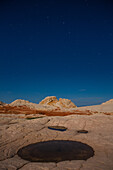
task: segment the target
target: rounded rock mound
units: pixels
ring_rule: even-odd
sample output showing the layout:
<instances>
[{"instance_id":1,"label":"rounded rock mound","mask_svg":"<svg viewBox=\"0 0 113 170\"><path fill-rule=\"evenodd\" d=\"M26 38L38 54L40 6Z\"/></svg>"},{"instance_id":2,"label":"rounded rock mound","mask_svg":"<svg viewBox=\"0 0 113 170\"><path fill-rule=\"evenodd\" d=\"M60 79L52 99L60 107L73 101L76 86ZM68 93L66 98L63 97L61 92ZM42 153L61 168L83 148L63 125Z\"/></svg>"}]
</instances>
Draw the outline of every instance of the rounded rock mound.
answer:
<instances>
[{"instance_id":1,"label":"rounded rock mound","mask_svg":"<svg viewBox=\"0 0 113 170\"><path fill-rule=\"evenodd\" d=\"M68 99L64 99L60 98L59 100L54 96L49 96L47 97L40 102L39 104L46 105L55 106L53 107L62 108L67 108L65 109L76 108L77 107L72 101Z\"/></svg>"},{"instance_id":2,"label":"rounded rock mound","mask_svg":"<svg viewBox=\"0 0 113 170\"><path fill-rule=\"evenodd\" d=\"M10 106L19 106L29 104L30 102L25 100L19 99L16 100L11 103L10 102Z\"/></svg>"},{"instance_id":3,"label":"rounded rock mound","mask_svg":"<svg viewBox=\"0 0 113 170\"><path fill-rule=\"evenodd\" d=\"M39 104L48 105L53 105L58 102L57 98L54 96L49 96L47 97L40 102Z\"/></svg>"},{"instance_id":4,"label":"rounded rock mound","mask_svg":"<svg viewBox=\"0 0 113 170\"><path fill-rule=\"evenodd\" d=\"M60 98L59 101L59 105L65 108L76 108L77 107L72 101L68 99L64 99Z\"/></svg>"}]
</instances>

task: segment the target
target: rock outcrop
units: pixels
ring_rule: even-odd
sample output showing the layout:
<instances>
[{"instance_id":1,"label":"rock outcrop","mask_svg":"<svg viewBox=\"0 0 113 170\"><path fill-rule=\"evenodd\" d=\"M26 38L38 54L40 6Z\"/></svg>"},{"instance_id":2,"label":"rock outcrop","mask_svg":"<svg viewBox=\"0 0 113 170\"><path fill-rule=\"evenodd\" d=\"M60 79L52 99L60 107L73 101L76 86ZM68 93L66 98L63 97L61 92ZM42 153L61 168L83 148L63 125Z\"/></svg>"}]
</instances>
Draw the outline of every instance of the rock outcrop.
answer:
<instances>
[{"instance_id":1,"label":"rock outcrop","mask_svg":"<svg viewBox=\"0 0 113 170\"><path fill-rule=\"evenodd\" d=\"M113 127L113 99L101 104L101 105L81 107L76 108L76 107L70 100L66 99L58 99L54 96L51 97L48 97L38 104L32 103L28 101L22 100L17 100L8 105L0 107L0 170L18 170L16 169L25 170L51 170L64 170L68 169L72 170L76 169L87 170L95 169L94 170L100 169L105 170L113 170L113 135L112 131ZM95 155L86 160L76 160L56 162L31 162L27 160L21 159L17 154L20 149L31 144L44 141L57 141L61 140L65 141L78 141L82 143L86 144L92 147ZM56 127L60 127L64 126L67 130L62 132L54 129L54 132L50 127ZM111 110L112 114L110 116L103 114ZM71 110L77 115L69 115ZM61 108L57 112L53 109ZM29 107L36 108L33 110L29 108ZM42 114L45 113L46 117ZM91 113L95 113L92 116ZM31 113L33 115L27 115ZM97 114L100 112L102 114ZM41 112L38 111L41 110Z\"/></svg>"},{"instance_id":2,"label":"rock outcrop","mask_svg":"<svg viewBox=\"0 0 113 170\"><path fill-rule=\"evenodd\" d=\"M13 102L8 105L10 106L14 106L12 107L19 106L25 106L31 109L42 110L49 111L50 110L54 110L54 107L53 106L45 105L38 104L30 102L25 100L18 99Z\"/></svg>"},{"instance_id":3,"label":"rock outcrop","mask_svg":"<svg viewBox=\"0 0 113 170\"><path fill-rule=\"evenodd\" d=\"M50 105L54 106L58 101L56 97L54 96L49 96L51 97L47 97L40 102L39 104Z\"/></svg>"},{"instance_id":4,"label":"rock outcrop","mask_svg":"<svg viewBox=\"0 0 113 170\"><path fill-rule=\"evenodd\" d=\"M0 102L0 106L5 106L6 104L7 103L3 103L1 100Z\"/></svg>"},{"instance_id":5,"label":"rock outcrop","mask_svg":"<svg viewBox=\"0 0 113 170\"><path fill-rule=\"evenodd\" d=\"M16 100L11 103L10 102L10 106L18 106L25 105L26 107L26 104L30 104L30 102L25 100L19 99Z\"/></svg>"},{"instance_id":6,"label":"rock outcrop","mask_svg":"<svg viewBox=\"0 0 113 170\"><path fill-rule=\"evenodd\" d=\"M93 111L102 112L112 112L113 114L113 99L112 99L108 101L106 101L106 102L99 105L88 106L82 107L78 107L79 110L89 110L95 112Z\"/></svg>"},{"instance_id":7,"label":"rock outcrop","mask_svg":"<svg viewBox=\"0 0 113 170\"><path fill-rule=\"evenodd\" d=\"M44 105L48 105L60 108L60 109L65 108L63 109L67 108L65 109L76 108L77 107L72 101L68 99L64 99L60 98L58 102L58 99L54 96L49 96L51 97L47 97L40 102L39 104Z\"/></svg>"},{"instance_id":8,"label":"rock outcrop","mask_svg":"<svg viewBox=\"0 0 113 170\"><path fill-rule=\"evenodd\" d=\"M89 110L89 111L97 113L95 112L102 112L113 113L113 99L110 100L106 102L99 105L88 106L82 107L77 107L72 101L68 99L64 99L60 98L59 100L54 96L50 96L49 98L49 96L44 99L38 104L30 102L25 100L21 100L21 99L16 100L10 104L8 105L10 106L14 106L12 107L19 106L25 106L31 108L29 109L34 109L42 111L56 111L65 112L63 111L68 112L76 112L77 110L80 111L84 111L84 112Z\"/></svg>"},{"instance_id":9,"label":"rock outcrop","mask_svg":"<svg viewBox=\"0 0 113 170\"><path fill-rule=\"evenodd\" d=\"M92 116L78 115L73 115L62 117L57 116L55 117L49 117L39 118L31 120L25 119L19 119L15 116L9 117L1 117L0 120L0 170L18 170L16 169L23 170L68 170L66 169L73 170L77 169L84 170L113 170L113 135L112 131L113 127L113 116L97 114ZM54 139L54 141L58 140L77 141L84 143L92 147L94 151L94 156L86 160L76 160L56 162L32 162L22 159L17 154L18 150L25 146L39 142L45 141L49 141ZM50 126L64 126L68 129L62 132L60 131L52 130L48 128ZM89 133L77 133L81 130L87 130ZM61 151L58 147L58 151L61 152Z\"/></svg>"},{"instance_id":10,"label":"rock outcrop","mask_svg":"<svg viewBox=\"0 0 113 170\"><path fill-rule=\"evenodd\" d=\"M111 99L107 101L101 104L101 105L112 104L113 106L113 99Z\"/></svg>"},{"instance_id":11,"label":"rock outcrop","mask_svg":"<svg viewBox=\"0 0 113 170\"><path fill-rule=\"evenodd\" d=\"M77 107L72 101L68 99L64 99L60 98L58 104L59 102L59 105L65 108L76 108Z\"/></svg>"}]
</instances>

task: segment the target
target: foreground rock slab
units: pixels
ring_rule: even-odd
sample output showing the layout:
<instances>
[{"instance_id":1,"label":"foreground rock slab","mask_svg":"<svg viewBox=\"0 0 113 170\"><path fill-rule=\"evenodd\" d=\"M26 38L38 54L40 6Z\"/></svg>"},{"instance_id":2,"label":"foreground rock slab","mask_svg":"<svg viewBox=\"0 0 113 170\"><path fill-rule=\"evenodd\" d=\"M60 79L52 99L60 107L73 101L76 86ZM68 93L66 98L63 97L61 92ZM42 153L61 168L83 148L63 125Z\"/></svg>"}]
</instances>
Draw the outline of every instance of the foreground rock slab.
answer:
<instances>
[{"instance_id":1,"label":"foreground rock slab","mask_svg":"<svg viewBox=\"0 0 113 170\"><path fill-rule=\"evenodd\" d=\"M18 170L16 169L25 170L113 170L113 115L96 114L94 115L70 115L65 117L61 116L49 117L50 116L30 120L23 118L18 118L16 115L11 117L6 116L0 117L0 170ZM94 156L86 160L80 160L64 161L56 163L54 162L43 163L37 162L31 162L20 158L17 154L18 150L23 147L30 144L49 140L67 140L78 141L86 144L91 146L95 152L94 151ZM48 129L48 126L64 126L68 129L65 131L60 131ZM85 130L89 133L78 133L79 130Z\"/></svg>"}]
</instances>

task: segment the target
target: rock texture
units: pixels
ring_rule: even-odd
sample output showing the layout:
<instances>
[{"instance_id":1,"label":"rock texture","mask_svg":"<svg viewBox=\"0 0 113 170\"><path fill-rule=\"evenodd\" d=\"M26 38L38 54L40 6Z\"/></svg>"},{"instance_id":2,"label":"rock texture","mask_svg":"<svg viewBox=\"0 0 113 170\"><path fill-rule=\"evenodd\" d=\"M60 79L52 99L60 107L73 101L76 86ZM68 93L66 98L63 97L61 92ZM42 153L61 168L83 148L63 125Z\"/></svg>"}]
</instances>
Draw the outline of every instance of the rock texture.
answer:
<instances>
[{"instance_id":1,"label":"rock texture","mask_svg":"<svg viewBox=\"0 0 113 170\"><path fill-rule=\"evenodd\" d=\"M47 97L40 102L39 104L48 105L50 105L55 106L55 105L58 101L56 97L54 96L49 96L51 97Z\"/></svg>"},{"instance_id":2,"label":"rock texture","mask_svg":"<svg viewBox=\"0 0 113 170\"><path fill-rule=\"evenodd\" d=\"M49 96L51 97L47 97L44 99L38 104L34 103L24 100L18 99L13 102L9 104L9 106L14 107L25 106L30 108L31 109L35 109L39 111L53 111L58 110L65 111L69 111L69 109L73 109L77 107L73 102L70 101L72 100L64 99L60 98L58 102L58 99L54 96Z\"/></svg>"},{"instance_id":3,"label":"rock texture","mask_svg":"<svg viewBox=\"0 0 113 170\"><path fill-rule=\"evenodd\" d=\"M100 105L89 106L83 107L78 107L79 110L88 110L100 112L112 112L113 114L113 99L112 99L108 101L104 103L103 103Z\"/></svg>"},{"instance_id":4,"label":"rock texture","mask_svg":"<svg viewBox=\"0 0 113 170\"><path fill-rule=\"evenodd\" d=\"M30 102L25 100L19 99L18 99L14 101L9 105L12 106L18 106L30 104Z\"/></svg>"},{"instance_id":5,"label":"rock texture","mask_svg":"<svg viewBox=\"0 0 113 170\"><path fill-rule=\"evenodd\" d=\"M113 114L113 99L110 100L106 102L101 104L101 105L88 106L82 107L77 107L72 101L68 99L64 99L60 98L59 100L54 96L49 96L51 97L47 97L44 99L38 104L29 102L30 101L27 101L19 99L15 101L8 105L11 106L25 106L31 109L34 109L40 111L56 111L60 112L61 110L61 112L76 113L77 111L81 112L79 111L87 112L87 111L98 113L102 112L105 113Z\"/></svg>"},{"instance_id":6,"label":"rock texture","mask_svg":"<svg viewBox=\"0 0 113 170\"><path fill-rule=\"evenodd\" d=\"M63 107L66 108L76 108L77 107L72 101L68 99L64 99L60 98L58 104Z\"/></svg>"},{"instance_id":7,"label":"rock texture","mask_svg":"<svg viewBox=\"0 0 113 170\"><path fill-rule=\"evenodd\" d=\"M42 110L53 110L54 108L54 107L47 105L43 105L30 102L25 100L18 99L13 102L8 105L13 107L18 106L16 107L21 106L25 106L31 109Z\"/></svg>"},{"instance_id":8,"label":"rock texture","mask_svg":"<svg viewBox=\"0 0 113 170\"><path fill-rule=\"evenodd\" d=\"M104 102L106 103L102 103L102 105L112 104L113 106L113 99L109 99L111 100Z\"/></svg>"},{"instance_id":9,"label":"rock texture","mask_svg":"<svg viewBox=\"0 0 113 170\"><path fill-rule=\"evenodd\" d=\"M51 97L47 97L40 102L39 104L46 105L48 105L60 108L60 109L64 108L62 109L66 108L64 109L76 108L77 106L72 102L70 102L72 101L68 99L64 99L60 98L58 102L58 99L54 96L49 96Z\"/></svg>"},{"instance_id":10,"label":"rock texture","mask_svg":"<svg viewBox=\"0 0 113 170\"><path fill-rule=\"evenodd\" d=\"M30 120L18 118L15 114L11 117L6 116L0 118L0 170L39 170L113 170L113 130L112 132L113 126L113 116L106 115L102 114L89 115L91 116L83 115L71 115L63 117L56 116L56 117L47 117ZM17 155L17 151L24 146L34 143L43 141L47 141L49 140L68 140L77 141L85 143L93 148L95 152L94 156L85 161L83 160L64 161L56 163L48 163L32 162L22 159ZM48 129L48 126L66 126L67 130L63 132ZM89 133L78 133L78 130L87 130Z\"/></svg>"},{"instance_id":11,"label":"rock texture","mask_svg":"<svg viewBox=\"0 0 113 170\"><path fill-rule=\"evenodd\" d=\"M3 106L7 104L5 102L4 104L1 100L0 102L0 106Z\"/></svg>"},{"instance_id":12,"label":"rock texture","mask_svg":"<svg viewBox=\"0 0 113 170\"><path fill-rule=\"evenodd\" d=\"M37 117L52 116L58 116L77 115L89 115L98 114L102 113L106 115L113 115L113 99L110 100L100 105L91 106L81 107L77 107L70 101L72 100L64 99L60 98L58 102L57 98L55 96L49 97L46 98L39 104L32 103L28 101L22 100L20 99L15 101L8 105L9 104L4 104L0 106L0 117L3 116L5 117L5 115L9 114L11 118L15 113L18 118L29 118L29 119Z\"/></svg>"},{"instance_id":13,"label":"rock texture","mask_svg":"<svg viewBox=\"0 0 113 170\"><path fill-rule=\"evenodd\" d=\"M69 100L60 98L59 100L54 96L50 97L47 97L38 104L33 103L20 99L15 101L8 105L4 105L1 101L0 110L0 170L38 170L99 170L112 170L113 168L113 114L113 99L99 105L82 107L77 107ZM30 144L43 141L47 141L50 140L67 140L78 141L86 144L92 147L95 152L93 157L86 160L80 160L64 161L56 163L54 161L53 163L49 162L48 163L32 162L21 159L17 154L18 150L23 147ZM47 127L56 127L59 126L63 126L68 129L65 131L52 130ZM86 131L88 133L82 133Z\"/></svg>"}]
</instances>

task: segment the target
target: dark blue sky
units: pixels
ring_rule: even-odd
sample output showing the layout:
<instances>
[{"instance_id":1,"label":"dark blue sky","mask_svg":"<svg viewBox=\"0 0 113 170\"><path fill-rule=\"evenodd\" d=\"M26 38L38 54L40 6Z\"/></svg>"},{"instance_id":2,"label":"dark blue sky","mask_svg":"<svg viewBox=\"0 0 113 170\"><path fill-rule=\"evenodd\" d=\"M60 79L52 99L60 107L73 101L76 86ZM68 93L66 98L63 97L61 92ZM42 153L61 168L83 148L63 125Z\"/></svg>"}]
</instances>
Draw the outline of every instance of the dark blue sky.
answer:
<instances>
[{"instance_id":1,"label":"dark blue sky","mask_svg":"<svg viewBox=\"0 0 113 170\"><path fill-rule=\"evenodd\" d=\"M87 105L100 103L113 98L113 1L109 0L31 0L5 0L0 2L0 101L9 103L16 99L20 98L34 102L38 102L44 98L44 97L53 95L59 97L72 99L77 105Z\"/></svg>"}]
</instances>

